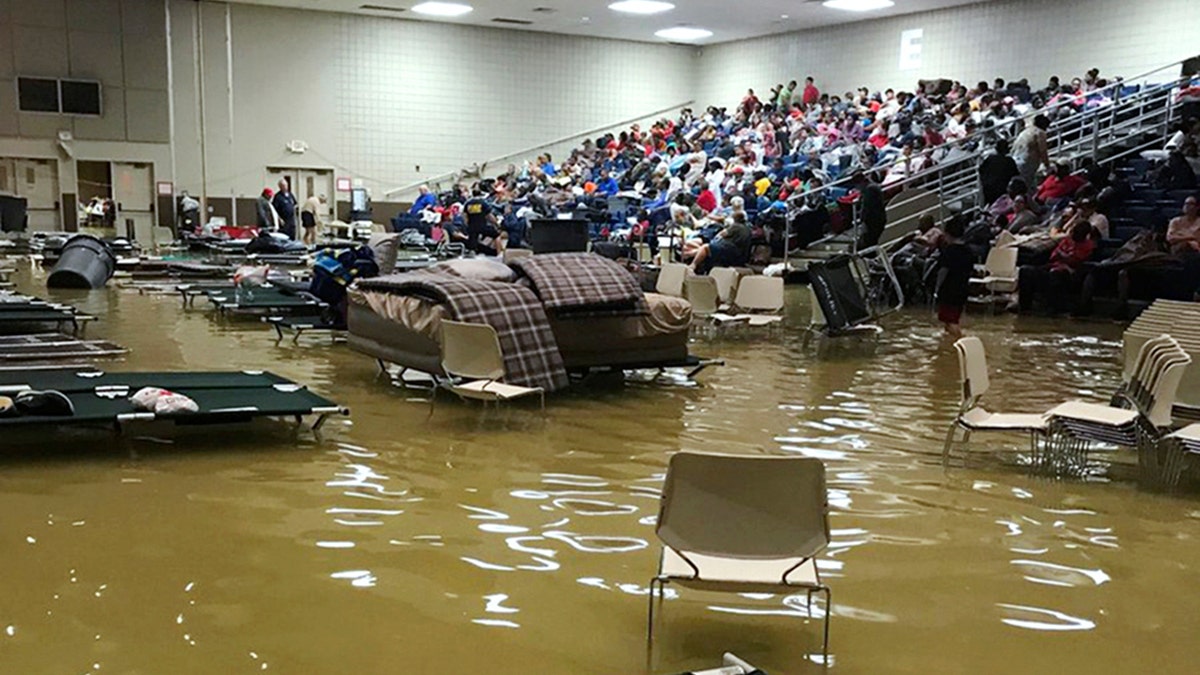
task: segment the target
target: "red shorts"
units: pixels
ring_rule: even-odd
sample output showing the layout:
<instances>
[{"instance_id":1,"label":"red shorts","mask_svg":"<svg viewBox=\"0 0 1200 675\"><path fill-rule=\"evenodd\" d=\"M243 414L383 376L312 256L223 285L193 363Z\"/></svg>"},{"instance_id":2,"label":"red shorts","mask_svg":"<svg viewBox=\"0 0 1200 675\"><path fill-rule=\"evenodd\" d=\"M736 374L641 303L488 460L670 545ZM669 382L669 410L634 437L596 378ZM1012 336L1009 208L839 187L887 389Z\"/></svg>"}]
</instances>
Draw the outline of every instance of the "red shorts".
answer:
<instances>
[{"instance_id":1,"label":"red shorts","mask_svg":"<svg viewBox=\"0 0 1200 675\"><path fill-rule=\"evenodd\" d=\"M964 309L962 306L945 304L939 304L937 307L937 316L939 321L946 324L959 324Z\"/></svg>"}]
</instances>

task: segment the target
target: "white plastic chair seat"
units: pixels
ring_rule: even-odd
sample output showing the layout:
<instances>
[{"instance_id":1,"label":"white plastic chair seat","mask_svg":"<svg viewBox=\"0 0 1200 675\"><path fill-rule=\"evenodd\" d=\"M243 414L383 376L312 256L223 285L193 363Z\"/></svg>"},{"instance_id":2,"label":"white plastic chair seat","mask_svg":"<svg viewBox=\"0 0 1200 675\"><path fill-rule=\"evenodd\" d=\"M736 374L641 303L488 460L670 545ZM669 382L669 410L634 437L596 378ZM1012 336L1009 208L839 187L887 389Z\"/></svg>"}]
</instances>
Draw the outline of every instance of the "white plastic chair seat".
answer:
<instances>
[{"instance_id":1,"label":"white plastic chair seat","mask_svg":"<svg viewBox=\"0 0 1200 675\"><path fill-rule=\"evenodd\" d=\"M681 555L670 547L664 547L660 568L659 576L684 586L701 589L719 590L737 587L740 591L751 587L760 588L768 592L779 592L785 571L799 564L786 578L787 586L814 587L820 586L815 557L801 563L801 558L761 560L709 556L692 553L686 554L702 572L703 577L697 578L693 569Z\"/></svg>"},{"instance_id":2,"label":"white plastic chair seat","mask_svg":"<svg viewBox=\"0 0 1200 675\"><path fill-rule=\"evenodd\" d=\"M1136 422L1141 414L1135 410L1117 408L1106 405L1081 401L1069 401L1054 408L1047 413L1051 417L1058 417L1111 427L1126 427Z\"/></svg>"},{"instance_id":3,"label":"white plastic chair seat","mask_svg":"<svg viewBox=\"0 0 1200 675\"><path fill-rule=\"evenodd\" d=\"M709 319L717 323L728 323L747 322L750 315L732 315L725 312L717 312L709 316Z\"/></svg>"},{"instance_id":4,"label":"white plastic chair seat","mask_svg":"<svg viewBox=\"0 0 1200 675\"><path fill-rule=\"evenodd\" d=\"M543 389L525 387L486 380L477 380L460 384L455 384L448 386L454 393L468 398L492 400L508 400L518 398L523 396L542 393Z\"/></svg>"},{"instance_id":5,"label":"white plastic chair seat","mask_svg":"<svg viewBox=\"0 0 1200 675\"><path fill-rule=\"evenodd\" d=\"M981 407L976 407L962 414L960 418L961 424L971 430L982 430L993 429L997 430L1030 431L1040 431L1045 430L1047 423L1046 415L1037 414L1011 413L992 413Z\"/></svg>"},{"instance_id":6,"label":"white plastic chair seat","mask_svg":"<svg viewBox=\"0 0 1200 675\"><path fill-rule=\"evenodd\" d=\"M1196 445L1200 444L1200 424L1192 424L1172 433L1168 435L1168 438L1175 438L1189 444Z\"/></svg>"},{"instance_id":7,"label":"white plastic chair seat","mask_svg":"<svg viewBox=\"0 0 1200 675\"><path fill-rule=\"evenodd\" d=\"M780 315L757 314L744 314L732 315L721 312L708 316L711 320L717 323L745 323L751 326L765 326L780 322L784 319Z\"/></svg>"}]
</instances>

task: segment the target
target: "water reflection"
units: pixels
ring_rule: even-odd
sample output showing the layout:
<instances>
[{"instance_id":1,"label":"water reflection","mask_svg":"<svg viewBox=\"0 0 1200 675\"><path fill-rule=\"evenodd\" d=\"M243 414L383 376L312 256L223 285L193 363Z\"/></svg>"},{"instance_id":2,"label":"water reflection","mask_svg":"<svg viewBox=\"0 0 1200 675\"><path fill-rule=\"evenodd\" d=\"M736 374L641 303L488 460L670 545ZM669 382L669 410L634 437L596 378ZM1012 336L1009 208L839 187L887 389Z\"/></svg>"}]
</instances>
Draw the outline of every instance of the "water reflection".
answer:
<instances>
[{"instance_id":1,"label":"water reflection","mask_svg":"<svg viewBox=\"0 0 1200 675\"><path fill-rule=\"evenodd\" d=\"M376 373L372 361L321 343L275 346L259 325L213 322L203 311L180 313L177 300L110 291L78 296L92 310L112 313L88 334L129 344L131 368L259 368L304 381L354 410L353 422L322 441L274 429L170 432L171 445L137 437L118 443L81 434L57 437L71 454L55 461L43 450L5 456L0 485L1 540L0 635L6 672L80 672L100 662L103 672L236 671L266 667L287 672L379 672L401 662L429 672L643 673L646 582L656 569L660 546L653 532L666 462L679 449L818 457L827 463L832 544L817 562L836 599L831 610L796 595L712 595L669 588L652 674L707 667L728 649L772 672L816 673L817 620L832 612L832 647L844 672L1139 672L1145 668L1129 641L1155 650L1159 672L1191 672L1190 658L1175 647L1192 639L1195 613L1185 593L1200 555L1200 511L1188 497L1149 496L1127 485L1047 481L1026 475L1019 463L1024 440L1000 435L973 438L970 460L946 474L940 464L941 440L958 402L957 361L924 310L888 317L883 335L861 339L808 341L795 328L806 307L793 297L791 327L763 340L735 337L698 341L695 352L723 356L729 364L701 375L702 386L646 384L581 391L554 400L545 419L519 411L503 416L447 401L434 416ZM1075 395L1103 401L1116 385L1119 327L971 316L967 328L986 342L997 410L1040 411ZM1115 452L1102 467L1118 479L1124 457ZM948 630L957 637L955 650L944 649Z\"/></svg>"}]
</instances>

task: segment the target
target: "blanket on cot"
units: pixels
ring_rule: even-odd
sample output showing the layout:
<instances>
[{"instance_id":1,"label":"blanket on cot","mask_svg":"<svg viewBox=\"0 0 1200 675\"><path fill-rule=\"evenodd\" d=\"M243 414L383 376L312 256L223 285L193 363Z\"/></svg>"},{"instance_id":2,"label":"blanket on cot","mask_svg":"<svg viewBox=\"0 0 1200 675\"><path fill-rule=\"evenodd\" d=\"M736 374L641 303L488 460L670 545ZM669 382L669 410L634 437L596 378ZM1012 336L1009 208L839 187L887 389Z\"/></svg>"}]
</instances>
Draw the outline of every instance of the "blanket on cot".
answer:
<instances>
[{"instance_id":1,"label":"blanket on cot","mask_svg":"<svg viewBox=\"0 0 1200 675\"><path fill-rule=\"evenodd\" d=\"M557 315L644 315L648 312L642 289L632 275L617 263L601 256L587 253L537 254L510 262L510 266L529 279L547 311Z\"/></svg>"},{"instance_id":2,"label":"blanket on cot","mask_svg":"<svg viewBox=\"0 0 1200 675\"><path fill-rule=\"evenodd\" d=\"M357 281L359 288L416 296L447 307L453 320L490 325L496 330L505 362L506 382L522 386L541 387L550 392L564 388L570 383L543 305L531 290L515 284L466 279L449 274L423 270Z\"/></svg>"}]
</instances>

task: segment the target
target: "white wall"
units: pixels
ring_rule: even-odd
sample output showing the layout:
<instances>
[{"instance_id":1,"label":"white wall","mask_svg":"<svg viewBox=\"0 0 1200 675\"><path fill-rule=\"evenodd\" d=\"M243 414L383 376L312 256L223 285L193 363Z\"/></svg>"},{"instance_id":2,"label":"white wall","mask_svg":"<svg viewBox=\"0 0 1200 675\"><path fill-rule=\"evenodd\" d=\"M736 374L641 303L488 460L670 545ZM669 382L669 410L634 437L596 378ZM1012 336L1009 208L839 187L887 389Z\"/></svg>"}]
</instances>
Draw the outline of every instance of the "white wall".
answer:
<instances>
[{"instance_id":1,"label":"white wall","mask_svg":"<svg viewBox=\"0 0 1200 675\"><path fill-rule=\"evenodd\" d=\"M689 101L695 86L696 52L691 48L253 6L171 0L175 87L177 186L198 191L201 176L194 57L196 15L203 29L206 159L210 195L252 197L264 186L266 166L336 169L337 175L360 179L381 199L383 190L583 131ZM232 43L232 120L229 113L225 25L227 9ZM311 148L303 154L290 154L284 147L291 140L302 140Z\"/></svg>"},{"instance_id":2,"label":"white wall","mask_svg":"<svg viewBox=\"0 0 1200 675\"><path fill-rule=\"evenodd\" d=\"M60 193L76 194L76 160L109 160L153 163L155 176L170 177L170 145L163 9L161 0L0 0L0 156L55 159ZM88 117L18 112L15 83L17 76L89 79L101 82L103 115ZM67 144L69 155L57 142L59 132L69 132L75 139Z\"/></svg>"},{"instance_id":3,"label":"white wall","mask_svg":"<svg viewBox=\"0 0 1200 675\"><path fill-rule=\"evenodd\" d=\"M734 106L751 86L763 97L777 83L812 75L823 92L842 94L860 86L913 90L918 79L949 78L971 85L980 80L1029 78L1034 86L1043 86L1051 74L1067 80L1097 66L1105 77L1120 75L1131 77L1200 52L1195 30L1182 27L1200 25L1200 0L1089 0L1085 2L1061 2L1042 0L1003 0L899 17L843 25L707 47L702 50L697 102ZM923 29L921 68L900 71L900 34L910 29Z\"/></svg>"}]
</instances>

